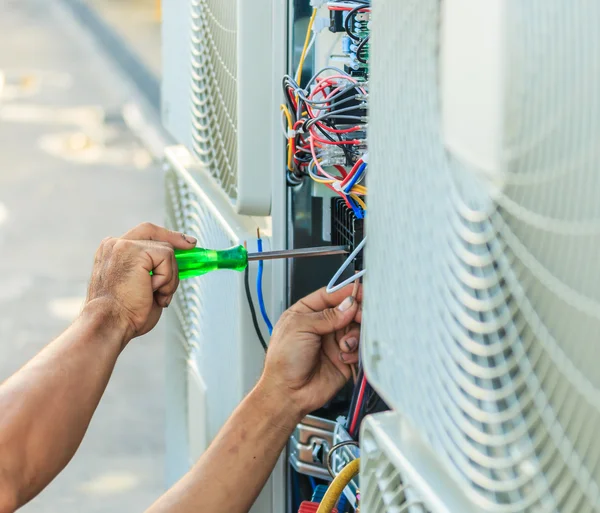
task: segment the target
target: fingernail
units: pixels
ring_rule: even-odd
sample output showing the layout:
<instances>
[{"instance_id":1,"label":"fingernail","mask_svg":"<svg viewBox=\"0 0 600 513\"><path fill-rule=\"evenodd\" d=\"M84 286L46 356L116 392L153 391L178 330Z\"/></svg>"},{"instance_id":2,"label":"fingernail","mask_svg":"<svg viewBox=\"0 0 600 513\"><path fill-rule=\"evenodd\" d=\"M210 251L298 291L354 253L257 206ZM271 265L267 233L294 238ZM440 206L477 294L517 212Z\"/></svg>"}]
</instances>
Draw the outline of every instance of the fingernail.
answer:
<instances>
[{"instance_id":1,"label":"fingernail","mask_svg":"<svg viewBox=\"0 0 600 513\"><path fill-rule=\"evenodd\" d=\"M170 306L171 300L170 298L166 303L165 306L165 308L168 308Z\"/></svg>"},{"instance_id":2,"label":"fingernail","mask_svg":"<svg viewBox=\"0 0 600 513\"><path fill-rule=\"evenodd\" d=\"M350 309L354 303L355 299L351 296L349 296L338 306L338 310L342 312L344 312Z\"/></svg>"},{"instance_id":3,"label":"fingernail","mask_svg":"<svg viewBox=\"0 0 600 513\"><path fill-rule=\"evenodd\" d=\"M345 354L342 352L340 352L339 355L340 360L344 363L346 363L345 360Z\"/></svg>"},{"instance_id":4,"label":"fingernail","mask_svg":"<svg viewBox=\"0 0 600 513\"><path fill-rule=\"evenodd\" d=\"M345 341L345 344L349 351L353 351L357 346L358 345L358 341L356 338L352 337Z\"/></svg>"},{"instance_id":5,"label":"fingernail","mask_svg":"<svg viewBox=\"0 0 600 513\"><path fill-rule=\"evenodd\" d=\"M182 234L182 237L190 244L194 244L194 246L197 242L197 239L191 236L184 234Z\"/></svg>"}]
</instances>

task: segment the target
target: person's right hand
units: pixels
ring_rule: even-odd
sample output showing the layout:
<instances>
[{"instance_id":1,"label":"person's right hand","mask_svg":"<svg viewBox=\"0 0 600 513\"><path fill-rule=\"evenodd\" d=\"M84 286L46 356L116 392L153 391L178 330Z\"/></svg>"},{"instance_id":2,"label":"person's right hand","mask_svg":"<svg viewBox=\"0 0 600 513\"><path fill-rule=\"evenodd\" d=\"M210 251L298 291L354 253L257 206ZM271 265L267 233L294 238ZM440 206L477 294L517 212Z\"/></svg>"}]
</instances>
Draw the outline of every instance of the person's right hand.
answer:
<instances>
[{"instance_id":1,"label":"person's right hand","mask_svg":"<svg viewBox=\"0 0 600 513\"><path fill-rule=\"evenodd\" d=\"M196 245L196 239L181 233L174 232L145 222L118 238L108 238L103 240L96 254L94 266L87 296L86 305L99 305L112 321L124 326L125 334L124 345L133 338L145 334L154 328L160 318L163 308L168 307L179 284L177 263L174 254L174 249L191 249Z\"/></svg>"},{"instance_id":2,"label":"person's right hand","mask_svg":"<svg viewBox=\"0 0 600 513\"><path fill-rule=\"evenodd\" d=\"M355 299L352 295L354 285L350 285L330 295L323 288L302 299L283 313L276 325L269 344L263 374L258 385L268 396L289 404L289 410L293 423L312 411L321 407L337 393L352 375L350 365L358 360L357 348L360 335L362 285Z\"/></svg>"}]
</instances>

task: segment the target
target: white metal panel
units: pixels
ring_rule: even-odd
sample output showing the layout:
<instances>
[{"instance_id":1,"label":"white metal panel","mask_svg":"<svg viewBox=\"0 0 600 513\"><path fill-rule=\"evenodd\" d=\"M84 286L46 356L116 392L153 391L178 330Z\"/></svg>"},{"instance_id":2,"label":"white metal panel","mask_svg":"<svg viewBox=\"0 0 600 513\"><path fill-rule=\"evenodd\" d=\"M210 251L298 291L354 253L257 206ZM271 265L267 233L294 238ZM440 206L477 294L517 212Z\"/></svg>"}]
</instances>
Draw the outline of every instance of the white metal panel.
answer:
<instances>
[{"instance_id":1,"label":"white metal panel","mask_svg":"<svg viewBox=\"0 0 600 513\"><path fill-rule=\"evenodd\" d=\"M285 32L279 29L284 26L280 19L285 1L260 0L251 2L240 0L191 0L192 37L191 41L192 83L192 130L194 151L226 193L240 214L253 215L268 215L271 207L271 154L281 142L281 138L274 139L272 129L279 121L273 110L274 79L277 84L284 71L283 61L286 45Z\"/></svg>"},{"instance_id":2,"label":"white metal panel","mask_svg":"<svg viewBox=\"0 0 600 513\"><path fill-rule=\"evenodd\" d=\"M443 134L440 82L440 35L442 2L437 0L373 1L370 92L370 156L367 266L365 306L365 342L362 347L367 376L384 398L425 439L450 476L471 493L480 512L555 511L567 512L600 511L600 384L598 340L600 329L600 276L597 259L600 246L600 145L600 33L595 20L600 19L600 4L583 0L565 3L560 0L505 1L504 39L507 43L505 118L499 138L503 168L491 174L465 163L446 150Z\"/></svg>"},{"instance_id":3,"label":"white metal panel","mask_svg":"<svg viewBox=\"0 0 600 513\"><path fill-rule=\"evenodd\" d=\"M249 312L243 284L243 274L232 271L217 271L198 278L183 280L169 311L169 337L167 345L167 458L171 480L178 478L189 466L204 442L202 433L190 433L188 428L196 426L206 433L206 441L211 441L245 394L253 387L261 373L264 359L264 352L256 337ZM255 250L257 221L236 214L224 193L204 171L202 165L183 147L167 148L167 207L169 227L198 237L198 246L213 248L225 248L248 241L249 250ZM262 513L282 510L283 505L274 503L272 485L270 481L256 503L253 511ZM199 379L188 381L190 367L197 370ZM251 274L251 283L255 282L254 265ZM197 419L189 419L188 414L199 415ZM270 241L265 239L265 250L270 247ZM276 479L282 483L283 477L277 474ZM271 269L266 266L267 280ZM268 280L265 289L270 290ZM272 303L267 296L267 305Z\"/></svg>"}]
</instances>

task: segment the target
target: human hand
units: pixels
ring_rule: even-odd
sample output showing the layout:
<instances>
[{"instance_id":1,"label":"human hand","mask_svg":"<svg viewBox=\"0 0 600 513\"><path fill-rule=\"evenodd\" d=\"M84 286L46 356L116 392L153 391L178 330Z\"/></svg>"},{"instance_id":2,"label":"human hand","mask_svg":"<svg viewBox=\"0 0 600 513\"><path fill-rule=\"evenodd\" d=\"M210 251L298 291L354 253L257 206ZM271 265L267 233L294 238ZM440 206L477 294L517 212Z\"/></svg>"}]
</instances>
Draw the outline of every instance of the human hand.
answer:
<instances>
[{"instance_id":1,"label":"human hand","mask_svg":"<svg viewBox=\"0 0 600 513\"><path fill-rule=\"evenodd\" d=\"M178 268L173 249L192 249L197 241L192 237L162 228L149 223L144 223L131 230L119 238L108 238L103 240L96 254L85 309L98 306L107 317L107 321L124 329L124 345L133 338L145 334L154 328L160 318L163 308L168 307L179 284Z\"/></svg>"},{"instance_id":2,"label":"human hand","mask_svg":"<svg viewBox=\"0 0 600 513\"><path fill-rule=\"evenodd\" d=\"M329 295L325 289L321 289L301 300L290 308L281 316L274 329L267 353L264 372L259 385L277 392L282 400L288 400L297 410L299 418L321 407L339 391L351 376L352 372L349 364L355 363L358 359L357 349L360 334L362 286L359 290L356 298L351 297L353 286L351 285Z\"/></svg>"}]
</instances>

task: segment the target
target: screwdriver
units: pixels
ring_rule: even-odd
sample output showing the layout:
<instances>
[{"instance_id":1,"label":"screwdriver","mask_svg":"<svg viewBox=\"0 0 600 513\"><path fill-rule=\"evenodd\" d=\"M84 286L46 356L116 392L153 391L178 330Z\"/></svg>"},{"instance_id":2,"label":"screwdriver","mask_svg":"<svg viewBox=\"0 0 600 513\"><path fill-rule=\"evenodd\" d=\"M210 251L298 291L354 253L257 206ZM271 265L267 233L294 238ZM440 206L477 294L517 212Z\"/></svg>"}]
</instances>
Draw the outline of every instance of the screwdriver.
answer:
<instances>
[{"instance_id":1,"label":"screwdriver","mask_svg":"<svg viewBox=\"0 0 600 513\"><path fill-rule=\"evenodd\" d=\"M311 257L348 254L350 249L346 246L334 246L316 247L297 249L248 253L243 244L227 249L219 250L200 248L195 248L188 250L175 250L175 257L179 267L179 279L185 279L200 276L212 271L222 269L241 271L245 270L249 261Z\"/></svg>"}]
</instances>

